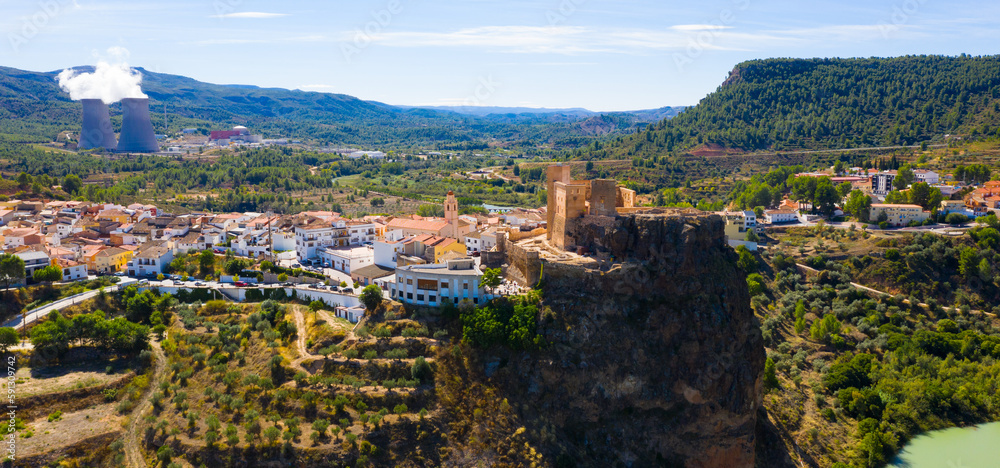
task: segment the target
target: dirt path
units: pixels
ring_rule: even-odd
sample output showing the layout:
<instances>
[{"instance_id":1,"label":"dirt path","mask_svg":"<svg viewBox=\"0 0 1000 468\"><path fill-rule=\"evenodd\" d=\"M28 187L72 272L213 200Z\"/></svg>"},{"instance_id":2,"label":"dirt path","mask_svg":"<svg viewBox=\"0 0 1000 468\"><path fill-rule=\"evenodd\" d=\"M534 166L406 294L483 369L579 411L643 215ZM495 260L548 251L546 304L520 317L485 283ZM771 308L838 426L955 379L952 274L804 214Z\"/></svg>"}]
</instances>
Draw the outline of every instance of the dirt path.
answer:
<instances>
[{"instance_id":1,"label":"dirt path","mask_svg":"<svg viewBox=\"0 0 1000 468\"><path fill-rule=\"evenodd\" d=\"M159 342L151 339L151 346L155 359L153 377L141 403L133 412L124 436L126 466L132 468L146 468L146 463L140 443L139 431L144 413L152 408L150 396L164 379L165 375L166 360Z\"/></svg>"},{"instance_id":2,"label":"dirt path","mask_svg":"<svg viewBox=\"0 0 1000 468\"><path fill-rule=\"evenodd\" d=\"M291 362L291 366L304 372L310 373L300 364L307 359L322 359L324 356L313 355L309 353L306 344L306 338L308 334L305 325L305 320L302 314L301 308L296 306L292 306L296 327L298 358Z\"/></svg>"},{"instance_id":3,"label":"dirt path","mask_svg":"<svg viewBox=\"0 0 1000 468\"><path fill-rule=\"evenodd\" d=\"M849 284L857 289L879 296L888 297L894 297L894 295L887 292L882 291L856 283L852 282ZM979 315L983 315L987 317L996 318L996 314L980 310L970 310L970 313ZM796 264L799 269L807 271L817 275L820 271L802 264ZM942 306L941 308L950 313L955 313L957 309L950 307L946 307ZM931 309L929 305L925 303L918 303L917 306L927 310ZM908 299L903 299L903 303L911 306L911 301Z\"/></svg>"}]
</instances>

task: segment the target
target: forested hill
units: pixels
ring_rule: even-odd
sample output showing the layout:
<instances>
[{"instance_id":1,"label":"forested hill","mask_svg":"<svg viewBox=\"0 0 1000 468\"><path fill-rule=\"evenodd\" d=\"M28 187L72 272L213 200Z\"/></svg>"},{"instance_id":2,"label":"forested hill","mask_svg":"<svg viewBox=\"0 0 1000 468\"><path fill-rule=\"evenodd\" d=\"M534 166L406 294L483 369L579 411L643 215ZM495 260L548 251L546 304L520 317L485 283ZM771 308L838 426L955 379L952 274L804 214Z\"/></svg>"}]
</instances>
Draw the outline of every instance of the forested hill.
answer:
<instances>
[{"instance_id":1,"label":"forested hill","mask_svg":"<svg viewBox=\"0 0 1000 468\"><path fill-rule=\"evenodd\" d=\"M664 120L642 132L619 139L616 144L594 152L595 157L647 157L688 152L705 143L743 151L768 150L819 149L906 145L942 139L945 134L997 133L1000 122L1000 56L963 57L928 56L858 59L775 59L748 61L737 65L717 91L669 121Z\"/></svg>"},{"instance_id":2,"label":"forested hill","mask_svg":"<svg viewBox=\"0 0 1000 468\"><path fill-rule=\"evenodd\" d=\"M165 103L170 132L184 128L223 129L236 125L244 125L269 137L291 137L338 145L357 145L379 147L433 146L446 149L484 149L491 144L533 146L576 147L609 135L631 133L656 120L649 111L630 115L584 116L569 118L556 115L519 115L480 117L436 110L402 108L345 95L239 85L220 85L201 82L187 77L152 72L139 68L143 76L142 88L150 97L154 127L158 133L164 131L163 120ZM63 130L74 130L79 127L80 105L59 89L55 79L57 72L33 72L0 67L0 137L33 141L47 141ZM117 123L118 106L112 106L113 120ZM77 67L82 71L91 71L92 67Z\"/></svg>"}]
</instances>

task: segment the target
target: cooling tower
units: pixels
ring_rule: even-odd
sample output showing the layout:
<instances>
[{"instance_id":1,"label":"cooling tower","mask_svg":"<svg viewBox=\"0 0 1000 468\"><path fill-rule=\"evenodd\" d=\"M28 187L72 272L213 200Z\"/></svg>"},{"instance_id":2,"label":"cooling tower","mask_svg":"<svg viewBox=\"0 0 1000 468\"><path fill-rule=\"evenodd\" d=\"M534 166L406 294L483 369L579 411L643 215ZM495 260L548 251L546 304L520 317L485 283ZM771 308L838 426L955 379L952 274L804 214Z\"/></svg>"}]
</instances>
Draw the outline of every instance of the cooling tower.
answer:
<instances>
[{"instance_id":1,"label":"cooling tower","mask_svg":"<svg viewBox=\"0 0 1000 468\"><path fill-rule=\"evenodd\" d=\"M117 151L122 152L128 152L147 153L159 151L159 145L156 139L150 116L148 99L126 98L121 101L123 121Z\"/></svg>"},{"instance_id":2,"label":"cooling tower","mask_svg":"<svg viewBox=\"0 0 1000 468\"><path fill-rule=\"evenodd\" d=\"M83 124L78 144L78 148L82 150L99 148L103 148L109 150L115 150L117 146L114 130L110 119L109 108L101 99L83 99Z\"/></svg>"}]
</instances>

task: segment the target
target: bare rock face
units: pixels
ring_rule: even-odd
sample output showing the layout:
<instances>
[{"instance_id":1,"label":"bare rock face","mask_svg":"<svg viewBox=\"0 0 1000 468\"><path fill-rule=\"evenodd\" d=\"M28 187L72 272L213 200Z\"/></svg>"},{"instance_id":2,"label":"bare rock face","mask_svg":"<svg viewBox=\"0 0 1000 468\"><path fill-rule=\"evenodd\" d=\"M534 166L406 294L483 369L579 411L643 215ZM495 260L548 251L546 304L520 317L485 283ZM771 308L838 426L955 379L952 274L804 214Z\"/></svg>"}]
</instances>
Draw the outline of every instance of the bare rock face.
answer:
<instances>
[{"instance_id":1,"label":"bare rock face","mask_svg":"<svg viewBox=\"0 0 1000 468\"><path fill-rule=\"evenodd\" d=\"M755 419L761 403L764 350L761 335L751 310L745 276L736 266L736 253L725 244L722 218L636 215L592 223L582 222L573 227L576 244L609 261L592 267L552 262L544 263L545 300L539 329L550 345L538 353L515 355L495 379L523 407L521 416L537 436L536 443L551 452L558 466L606 466L754 467Z\"/></svg>"}]
</instances>

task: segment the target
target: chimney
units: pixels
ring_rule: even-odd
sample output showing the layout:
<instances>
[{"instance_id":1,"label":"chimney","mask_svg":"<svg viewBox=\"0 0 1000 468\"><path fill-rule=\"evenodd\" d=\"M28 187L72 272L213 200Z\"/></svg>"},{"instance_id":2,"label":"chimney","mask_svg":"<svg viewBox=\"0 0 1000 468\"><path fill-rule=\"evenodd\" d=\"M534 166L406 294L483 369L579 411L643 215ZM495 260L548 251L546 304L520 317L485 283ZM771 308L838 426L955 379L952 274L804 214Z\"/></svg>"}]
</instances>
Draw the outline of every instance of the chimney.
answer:
<instances>
[{"instance_id":1,"label":"chimney","mask_svg":"<svg viewBox=\"0 0 1000 468\"><path fill-rule=\"evenodd\" d=\"M113 151L117 148L117 144L113 127L111 123L108 106L101 99L82 99L83 109L83 124L78 143L78 148L82 150L100 148L102 148Z\"/></svg>"},{"instance_id":2,"label":"chimney","mask_svg":"<svg viewBox=\"0 0 1000 468\"><path fill-rule=\"evenodd\" d=\"M154 133L150 116L148 99L126 98L121 101L123 121L119 143L117 148L119 152L151 153L159 151L159 146Z\"/></svg>"}]
</instances>

